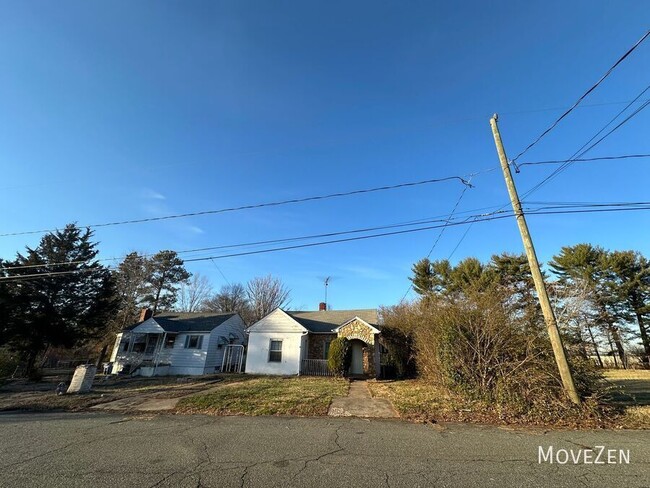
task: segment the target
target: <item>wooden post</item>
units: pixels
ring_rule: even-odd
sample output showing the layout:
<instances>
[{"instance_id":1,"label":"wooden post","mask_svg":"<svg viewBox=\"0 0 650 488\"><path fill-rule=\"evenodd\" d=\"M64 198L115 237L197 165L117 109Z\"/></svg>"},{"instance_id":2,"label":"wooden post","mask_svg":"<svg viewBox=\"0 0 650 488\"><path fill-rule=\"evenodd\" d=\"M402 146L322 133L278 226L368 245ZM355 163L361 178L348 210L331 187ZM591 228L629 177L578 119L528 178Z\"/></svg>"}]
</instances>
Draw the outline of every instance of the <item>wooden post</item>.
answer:
<instances>
[{"instance_id":1,"label":"wooden post","mask_svg":"<svg viewBox=\"0 0 650 488\"><path fill-rule=\"evenodd\" d=\"M555 316L548 295L533 244L526 221L512 176L497 124L498 115L496 114L489 120L509 195L522 239L541 307L545 320L555 358L566 393L573 403L580 405L581 401L576 389L559 332Z\"/></svg>"}]
</instances>

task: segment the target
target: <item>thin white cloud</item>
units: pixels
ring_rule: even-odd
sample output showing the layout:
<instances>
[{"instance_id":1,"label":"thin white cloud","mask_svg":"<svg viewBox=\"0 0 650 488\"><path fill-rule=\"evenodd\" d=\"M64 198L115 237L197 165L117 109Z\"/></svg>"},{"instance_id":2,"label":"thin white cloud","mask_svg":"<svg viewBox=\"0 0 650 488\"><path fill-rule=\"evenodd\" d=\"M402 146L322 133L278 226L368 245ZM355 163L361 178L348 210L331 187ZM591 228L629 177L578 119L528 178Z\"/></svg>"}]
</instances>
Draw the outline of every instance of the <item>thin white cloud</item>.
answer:
<instances>
[{"instance_id":1,"label":"thin white cloud","mask_svg":"<svg viewBox=\"0 0 650 488\"><path fill-rule=\"evenodd\" d=\"M195 234L204 234L205 232L203 229L197 226L189 225L187 228L188 231L191 232Z\"/></svg>"},{"instance_id":2,"label":"thin white cloud","mask_svg":"<svg viewBox=\"0 0 650 488\"><path fill-rule=\"evenodd\" d=\"M166 197L164 195L149 188L143 188L141 191L141 197L145 199L154 200L166 200Z\"/></svg>"},{"instance_id":3,"label":"thin white cloud","mask_svg":"<svg viewBox=\"0 0 650 488\"><path fill-rule=\"evenodd\" d=\"M344 271L352 273L358 277L366 279L375 280L387 280L391 278L390 274L382 270L376 268L361 266L349 266L340 268Z\"/></svg>"}]
</instances>

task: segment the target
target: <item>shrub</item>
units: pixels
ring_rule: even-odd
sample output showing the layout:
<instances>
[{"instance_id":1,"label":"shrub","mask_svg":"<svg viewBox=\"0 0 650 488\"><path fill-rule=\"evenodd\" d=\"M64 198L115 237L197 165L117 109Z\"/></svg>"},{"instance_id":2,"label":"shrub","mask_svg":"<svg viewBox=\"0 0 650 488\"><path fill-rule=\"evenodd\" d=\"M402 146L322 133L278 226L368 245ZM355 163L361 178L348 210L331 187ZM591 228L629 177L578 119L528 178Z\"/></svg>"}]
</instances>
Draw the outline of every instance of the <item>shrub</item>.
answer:
<instances>
[{"instance_id":1,"label":"shrub","mask_svg":"<svg viewBox=\"0 0 650 488\"><path fill-rule=\"evenodd\" d=\"M383 308L381 312L384 324L383 324L381 336L381 343L387 351L385 358L382 358L383 363L389 365L397 378L411 377L415 375L416 371L416 361L413 340L413 332L417 325L417 321L412 314L407 313L409 306L402 304L392 308Z\"/></svg>"},{"instance_id":2,"label":"shrub","mask_svg":"<svg viewBox=\"0 0 650 488\"><path fill-rule=\"evenodd\" d=\"M495 409L504 417L549 417L573 409L563 390L544 323L540 322L534 326L513 306L509 294L496 286L484 288L469 288L455 298L432 296L404 308L390 320L396 326L402 321L413 338L413 352L420 375L429 381L461 395L468 400L476 401ZM583 397L595 391L598 375L590 363L576 354L570 355L572 369L577 387Z\"/></svg>"},{"instance_id":3,"label":"shrub","mask_svg":"<svg viewBox=\"0 0 650 488\"><path fill-rule=\"evenodd\" d=\"M333 340L330 344L328 355L328 369L334 374L338 376L344 376L349 369L351 360L351 352L349 342L346 338L339 337Z\"/></svg>"},{"instance_id":4,"label":"shrub","mask_svg":"<svg viewBox=\"0 0 650 488\"><path fill-rule=\"evenodd\" d=\"M20 362L16 353L12 353L8 350L4 348L0 348L0 378L6 378L11 377L19 366Z\"/></svg>"}]
</instances>

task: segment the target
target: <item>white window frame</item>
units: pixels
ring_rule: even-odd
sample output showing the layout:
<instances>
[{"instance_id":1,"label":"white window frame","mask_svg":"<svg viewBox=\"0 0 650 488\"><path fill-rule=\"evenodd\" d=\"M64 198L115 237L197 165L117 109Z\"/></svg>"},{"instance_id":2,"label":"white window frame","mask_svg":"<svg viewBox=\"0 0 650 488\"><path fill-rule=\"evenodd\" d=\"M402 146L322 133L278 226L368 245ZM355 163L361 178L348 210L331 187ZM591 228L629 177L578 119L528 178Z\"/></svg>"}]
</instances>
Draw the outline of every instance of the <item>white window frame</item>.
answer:
<instances>
[{"instance_id":1,"label":"white window frame","mask_svg":"<svg viewBox=\"0 0 650 488\"><path fill-rule=\"evenodd\" d=\"M269 342L269 351L268 362L276 362L281 363L282 361L282 350L283 340L281 339L270 339ZM273 343L279 343L280 345L279 351L278 349L272 349L273 345ZM272 359L272 354L274 353L279 353L279 358L277 359Z\"/></svg>"},{"instance_id":2,"label":"white window frame","mask_svg":"<svg viewBox=\"0 0 650 488\"><path fill-rule=\"evenodd\" d=\"M203 335L199 334L192 334L186 336L184 346L185 349L202 349ZM196 338L197 340L196 346L191 346L190 344L193 338Z\"/></svg>"}]
</instances>

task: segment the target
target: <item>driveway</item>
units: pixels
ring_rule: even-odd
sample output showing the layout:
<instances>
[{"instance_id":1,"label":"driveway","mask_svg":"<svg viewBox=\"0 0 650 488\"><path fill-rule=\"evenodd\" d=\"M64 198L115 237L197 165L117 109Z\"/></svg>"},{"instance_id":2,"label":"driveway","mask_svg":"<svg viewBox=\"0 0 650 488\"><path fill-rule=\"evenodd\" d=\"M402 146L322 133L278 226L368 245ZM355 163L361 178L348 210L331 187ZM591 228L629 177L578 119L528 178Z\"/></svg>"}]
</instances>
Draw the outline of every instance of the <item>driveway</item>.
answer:
<instances>
[{"instance_id":1,"label":"driveway","mask_svg":"<svg viewBox=\"0 0 650 488\"><path fill-rule=\"evenodd\" d=\"M217 417L158 415L147 417L127 417L104 413L0 414L0 486L157 487L190 486L194 487L295 486L307 487L364 486L410 487L417 486L474 486L479 487L536 486L572 487L581 486L604 486L647 487L650 483L650 449L647 431L557 431L551 432L511 430L484 426L415 424L393 420L369 420L354 418ZM608 448L630 450L630 463L613 465L538 464L538 450L540 446L577 450L603 445Z\"/></svg>"}]
</instances>

